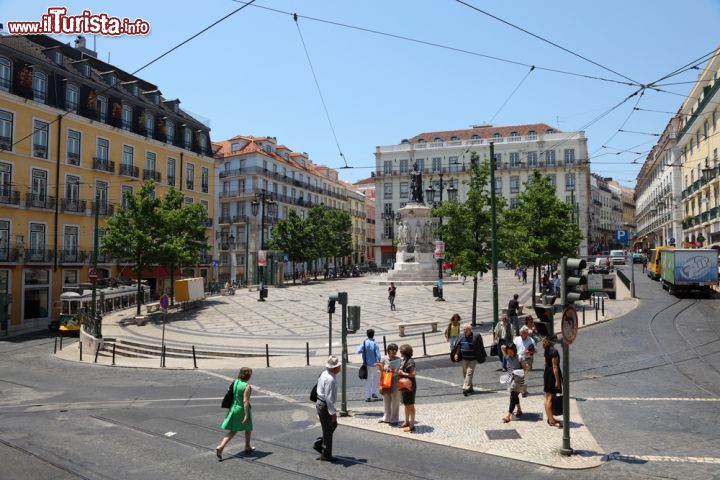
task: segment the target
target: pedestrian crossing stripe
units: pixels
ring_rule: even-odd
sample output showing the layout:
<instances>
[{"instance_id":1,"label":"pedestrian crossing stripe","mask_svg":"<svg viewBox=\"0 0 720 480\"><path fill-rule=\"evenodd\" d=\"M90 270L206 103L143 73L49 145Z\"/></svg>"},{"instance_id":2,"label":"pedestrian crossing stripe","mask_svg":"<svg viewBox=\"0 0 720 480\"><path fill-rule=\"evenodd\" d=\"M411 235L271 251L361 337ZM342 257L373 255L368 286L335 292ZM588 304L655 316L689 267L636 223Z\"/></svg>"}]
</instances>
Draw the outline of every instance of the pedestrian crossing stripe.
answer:
<instances>
[{"instance_id":1,"label":"pedestrian crossing stripe","mask_svg":"<svg viewBox=\"0 0 720 480\"><path fill-rule=\"evenodd\" d=\"M590 397L586 398L578 397L577 400L582 401L636 401L643 402L641 401L658 402L673 401L696 402L720 402L720 398L708 398L686 397Z\"/></svg>"},{"instance_id":2,"label":"pedestrian crossing stripe","mask_svg":"<svg viewBox=\"0 0 720 480\"><path fill-rule=\"evenodd\" d=\"M687 457L673 456L651 455L625 455L614 453L603 456L603 459L607 461L611 460L632 461L641 461L672 462L700 463L707 464L720 464L720 458L716 457Z\"/></svg>"}]
</instances>

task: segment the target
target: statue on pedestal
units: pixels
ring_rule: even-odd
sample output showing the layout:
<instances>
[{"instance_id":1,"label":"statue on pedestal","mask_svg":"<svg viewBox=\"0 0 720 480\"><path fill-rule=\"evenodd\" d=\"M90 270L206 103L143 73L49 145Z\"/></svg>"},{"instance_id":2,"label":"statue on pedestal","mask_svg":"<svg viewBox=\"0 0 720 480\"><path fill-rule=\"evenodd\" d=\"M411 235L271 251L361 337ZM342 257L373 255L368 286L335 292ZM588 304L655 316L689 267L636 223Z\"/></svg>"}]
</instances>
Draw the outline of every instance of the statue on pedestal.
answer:
<instances>
[{"instance_id":1,"label":"statue on pedestal","mask_svg":"<svg viewBox=\"0 0 720 480\"><path fill-rule=\"evenodd\" d=\"M432 228L429 220L428 219L423 227L423 243L429 244L432 245L433 243Z\"/></svg>"},{"instance_id":2,"label":"statue on pedestal","mask_svg":"<svg viewBox=\"0 0 720 480\"><path fill-rule=\"evenodd\" d=\"M417 162L414 162L413 169L410 173L411 184L410 188L411 192L411 201L420 204L424 203L423 195L422 178L422 172L419 171Z\"/></svg>"}]
</instances>

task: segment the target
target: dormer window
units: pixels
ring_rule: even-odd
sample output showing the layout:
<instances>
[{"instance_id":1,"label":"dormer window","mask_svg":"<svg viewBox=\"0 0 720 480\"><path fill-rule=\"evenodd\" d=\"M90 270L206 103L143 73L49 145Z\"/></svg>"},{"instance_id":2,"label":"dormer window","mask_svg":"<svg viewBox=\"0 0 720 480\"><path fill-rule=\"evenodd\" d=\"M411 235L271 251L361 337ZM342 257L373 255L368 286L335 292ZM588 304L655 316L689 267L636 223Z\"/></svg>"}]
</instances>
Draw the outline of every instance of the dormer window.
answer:
<instances>
[{"instance_id":1,"label":"dormer window","mask_svg":"<svg viewBox=\"0 0 720 480\"><path fill-rule=\"evenodd\" d=\"M536 137L537 135L536 131L532 130L528 131L528 136L531 137Z\"/></svg>"},{"instance_id":2,"label":"dormer window","mask_svg":"<svg viewBox=\"0 0 720 480\"><path fill-rule=\"evenodd\" d=\"M202 132L198 134L199 143L201 151L203 154L206 150L207 144L207 138L206 134Z\"/></svg>"},{"instance_id":3,"label":"dormer window","mask_svg":"<svg viewBox=\"0 0 720 480\"><path fill-rule=\"evenodd\" d=\"M49 55L53 62L57 64L58 65L62 65L63 63L63 56L61 52L56 49L51 51Z\"/></svg>"},{"instance_id":4,"label":"dormer window","mask_svg":"<svg viewBox=\"0 0 720 480\"><path fill-rule=\"evenodd\" d=\"M191 149L192 145L192 131L189 127L185 127L184 130L183 134L184 148L189 149Z\"/></svg>"},{"instance_id":5,"label":"dormer window","mask_svg":"<svg viewBox=\"0 0 720 480\"><path fill-rule=\"evenodd\" d=\"M232 143L231 146L231 152L236 152L240 150L240 144L238 143Z\"/></svg>"},{"instance_id":6,"label":"dormer window","mask_svg":"<svg viewBox=\"0 0 720 480\"><path fill-rule=\"evenodd\" d=\"M471 139L474 140L479 140L480 138L480 136L476 134L474 135L472 135Z\"/></svg>"},{"instance_id":7,"label":"dormer window","mask_svg":"<svg viewBox=\"0 0 720 480\"><path fill-rule=\"evenodd\" d=\"M518 136L518 132L514 131L510 133L510 137L516 137Z\"/></svg>"},{"instance_id":8,"label":"dormer window","mask_svg":"<svg viewBox=\"0 0 720 480\"><path fill-rule=\"evenodd\" d=\"M0 57L0 90L9 91L11 86L12 72L12 64L9 59L4 57Z\"/></svg>"},{"instance_id":9,"label":"dormer window","mask_svg":"<svg viewBox=\"0 0 720 480\"><path fill-rule=\"evenodd\" d=\"M546 130L546 134L550 134L554 133L554 130L551 128L550 128Z\"/></svg>"},{"instance_id":10,"label":"dormer window","mask_svg":"<svg viewBox=\"0 0 720 480\"><path fill-rule=\"evenodd\" d=\"M418 139L417 143L426 143L425 139L421 138L419 139Z\"/></svg>"},{"instance_id":11,"label":"dormer window","mask_svg":"<svg viewBox=\"0 0 720 480\"><path fill-rule=\"evenodd\" d=\"M498 132L497 132L493 134L493 139L497 140L498 139L502 138L501 134Z\"/></svg>"},{"instance_id":12,"label":"dormer window","mask_svg":"<svg viewBox=\"0 0 720 480\"><path fill-rule=\"evenodd\" d=\"M82 75L86 77L90 77L90 66L88 62L86 61L81 61L77 62L73 62Z\"/></svg>"},{"instance_id":13,"label":"dormer window","mask_svg":"<svg viewBox=\"0 0 720 480\"><path fill-rule=\"evenodd\" d=\"M450 140L452 141L457 140L458 140L458 137L456 136L451 136Z\"/></svg>"},{"instance_id":14,"label":"dormer window","mask_svg":"<svg viewBox=\"0 0 720 480\"><path fill-rule=\"evenodd\" d=\"M117 82L117 76L113 73L111 73L107 75L106 78L107 83L111 86L116 86Z\"/></svg>"},{"instance_id":15,"label":"dormer window","mask_svg":"<svg viewBox=\"0 0 720 480\"><path fill-rule=\"evenodd\" d=\"M434 139L434 143L442 143L442 139L439 137L437 137Z\"/></svg>"}]
</instances>

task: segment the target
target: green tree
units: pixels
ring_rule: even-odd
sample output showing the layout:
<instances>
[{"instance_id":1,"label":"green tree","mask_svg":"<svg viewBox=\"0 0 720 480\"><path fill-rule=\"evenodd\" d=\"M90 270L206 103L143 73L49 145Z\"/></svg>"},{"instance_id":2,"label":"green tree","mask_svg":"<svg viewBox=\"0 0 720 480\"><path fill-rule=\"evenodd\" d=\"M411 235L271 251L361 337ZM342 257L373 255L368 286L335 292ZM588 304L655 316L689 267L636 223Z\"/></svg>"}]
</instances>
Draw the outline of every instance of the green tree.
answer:
<instances>
[{"instance_id":1,"label":"green tree","mask_svg":"<svg viewBox=\"0 0 720 480\"><path fill-rule=\"evenodd\" d=\"M270 241L270 248L284 252L292 263L293 279L293 284L296 283L295 275L296 262L308 260L312 258L312 251L310 243L310 237L307 233L309 225L308 221L303 221L295 210L290 210L286 219L278 221L273 230L273 235Z\"/></svg>"},{"instance_id":2,"label":"green tree","mask_svg":"<svg viewBox=\"0 0 720 480\"><path fill-rule=\"evenodd\" d=\"M487 273L492 267L491 247L492 243L491 220L491 200L489 178L489 161L480 162L477 154L474 150L471 154L471 168L469 180L463 183L469 187L466 200L462 203L454 201L444 202L432 210L434 216L443 216L444 223L435 230L440 233L445 243L446 259L453 264L453 273L472 276L474 280L472 319L472 324L476 325L477 285L477 273ZM502 197L498 197L496 203L499 221L504 203Z\"/></svg>"},{"instance_id":3,"label":"green tree","mask_svg":"<svg viewBox=\"0 0 720 480\"><path fill-rule=\"evenodd\" d=\"M137 275L137 316L141 314L140 310L143 297L141 285L142 279L142 272L149 267L157 264L160 259L160 249L163 236L161 221L161 216L159 210L160 200L155 198L155 184L151 180L144 183L137 194L125 196L127 207L118 211L107 223L106 233L101 246L101 251L116 258L128 259L134 262L132 269Z\"/></svg>"},{"instance_id":4,"label":"green tree","mask_svg":"<svg viewBox=\"0 0 720 480\"><path fill-rule=\"evenodd\" d=\"M200 203L185 204L184 195L178 190L171 188L162 199L159 205L159 213L161 220L161 230L162 240L159 245L160 263L169 268L171 285L170 296L171 300L174 304L174 277L175 269L181 265L193 265L198 263L200 254L208 249L205 225L208 217L205 207Z\"/></svg>"},{"instance_id":5,"label":"green tree","mask_svg":"<svg viewBox=\"0 0 720 480\"><path fill-rule=\"evenodd\" d=\"M353 250L352 237L352 221L349 213L341 210L328 210L327 212L330 234L331 256L336 259L339 257L346 257L352 254ZM337 262L335 261L336 270L337 268Z\"/></svg>"},{"instance_id":6,"label":"green tree","mask_svg":"<svg viewBox=\"0 0 720 480\"><path fill-rule=\"evenodd\" d=\"M518 195L517 207L506 211L506 221L501 240L506 244L509 258L517 263L533 267L533 306L535 303L535 278L539 266L558 262L561 257L575 255L582 238L580 228L571 218L573 206L557 198L556 186L551 183L549 176L543 176L536 170L524 185L526 189Z\"/></svg>"},{"instance_id":7,"label":"green tree","mask_svg":"<svg viewBox=\"0 0 720 480\"><path fill-rule=\"evenodd\" d=\"M309 258L315 259L315 279L317 279L317 259L323 259L323 268L327 270L327 257L331 256L333 247L332 244L331 229L328 212L329 210L323 205L316 205L310 209L306 220L307 228L306 232L310 243Z\"/></svg>"}]
</instances>

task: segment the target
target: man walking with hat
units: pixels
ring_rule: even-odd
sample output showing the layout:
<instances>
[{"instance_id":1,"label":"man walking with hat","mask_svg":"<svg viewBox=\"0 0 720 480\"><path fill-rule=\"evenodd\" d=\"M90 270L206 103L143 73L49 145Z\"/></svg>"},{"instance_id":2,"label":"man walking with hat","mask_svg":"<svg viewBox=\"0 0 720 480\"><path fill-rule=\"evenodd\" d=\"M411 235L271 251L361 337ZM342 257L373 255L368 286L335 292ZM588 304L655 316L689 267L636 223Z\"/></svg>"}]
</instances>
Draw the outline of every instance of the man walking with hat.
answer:
<instances>
[{"instance_id":1,"label":"man walking with hat","mask_svg":"<svg viewBox=\"0 0 720 480\"><path fill-rule=\"evenodd\" d=\"M326 363L326 370L320 375L317 385L317 395L316 408L322 428L322 438L318 438L313 447L320 455L317 460L332 462L336 461L336 458L332 456L332 444L334 431L337 427L337 414L335 405L337 398L337 391L336 376L339 372L341 368L341 362L339 358L335 356L330 356Z\"/></svg>"}]
</instances>

